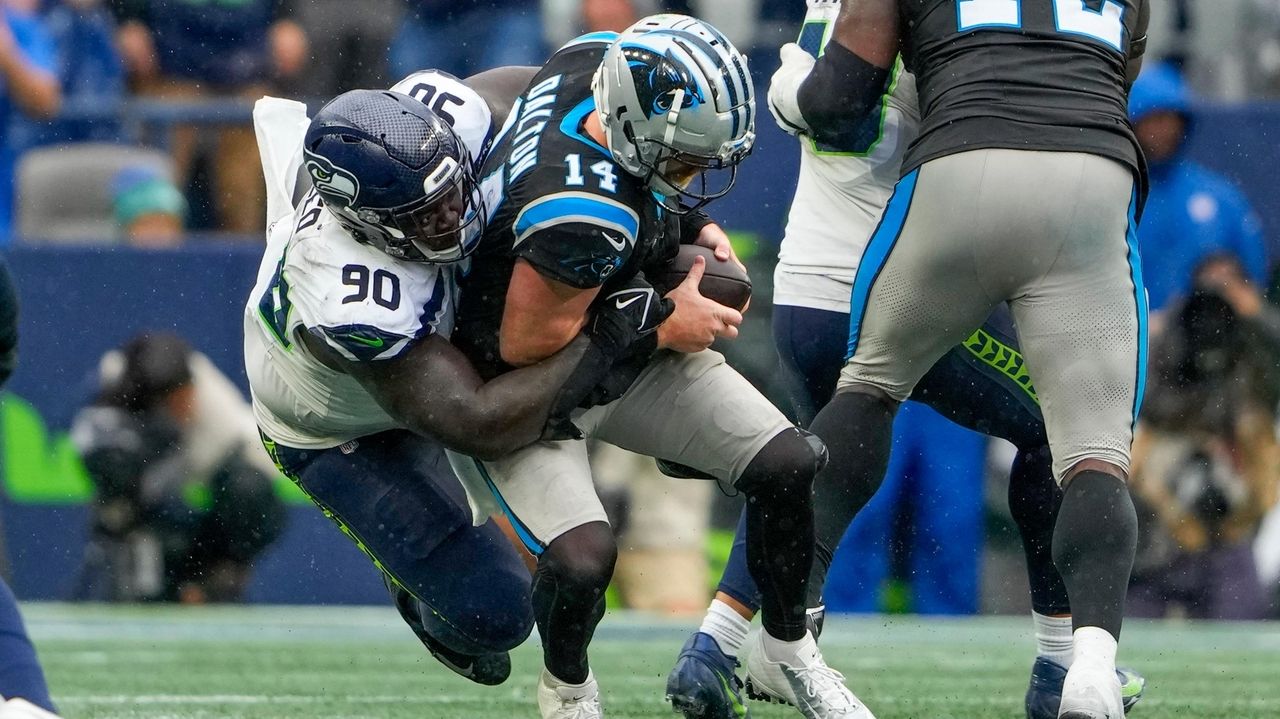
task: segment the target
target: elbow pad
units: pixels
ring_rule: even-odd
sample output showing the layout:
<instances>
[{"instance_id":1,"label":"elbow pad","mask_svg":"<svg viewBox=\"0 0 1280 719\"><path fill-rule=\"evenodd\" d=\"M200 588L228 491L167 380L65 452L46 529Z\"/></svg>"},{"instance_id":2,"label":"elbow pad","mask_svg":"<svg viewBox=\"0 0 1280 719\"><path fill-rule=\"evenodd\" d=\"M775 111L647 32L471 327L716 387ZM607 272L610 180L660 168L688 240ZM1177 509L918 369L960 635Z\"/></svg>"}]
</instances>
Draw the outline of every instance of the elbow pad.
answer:
<instances>
[{"instance_id":1,"label":"elbow pad","mask_svg":"<svg viewBox=\"0 0 1280 719\"><path fill-rule=\"evenodd\" d=\"M855 140L866 118L880 103L890 76L890 70L869 63L836 42L831 42L826 47L825 53L816 63L812 71L800 86L797 99L800 112L816 140L835 147L847 146Z\"/></svg>"}]
</instances>

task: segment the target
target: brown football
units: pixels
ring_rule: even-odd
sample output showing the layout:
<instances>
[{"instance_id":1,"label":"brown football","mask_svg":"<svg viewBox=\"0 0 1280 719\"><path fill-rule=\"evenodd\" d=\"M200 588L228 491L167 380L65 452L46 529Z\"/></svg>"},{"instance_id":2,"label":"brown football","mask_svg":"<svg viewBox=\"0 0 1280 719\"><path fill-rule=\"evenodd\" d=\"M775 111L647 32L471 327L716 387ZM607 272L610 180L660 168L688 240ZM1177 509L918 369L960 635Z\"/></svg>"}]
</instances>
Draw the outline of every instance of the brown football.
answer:
<instances>
[{"instance_id":1,"label":"brown football","mask_svg":"<svg viewBox=\"0 0 1280 719\"><path fill-rule=\"evenodd\" d=\"M751 298L752 286L749 276L736 264L731 261L718 261L711 249L695 245L682 245L676 257L649 280L664 295L684 281L694 262L695 257L701 256L706 259L706 270L699 286L701 294L721 304L741 311Z\"/></svg>"}]
</instances>

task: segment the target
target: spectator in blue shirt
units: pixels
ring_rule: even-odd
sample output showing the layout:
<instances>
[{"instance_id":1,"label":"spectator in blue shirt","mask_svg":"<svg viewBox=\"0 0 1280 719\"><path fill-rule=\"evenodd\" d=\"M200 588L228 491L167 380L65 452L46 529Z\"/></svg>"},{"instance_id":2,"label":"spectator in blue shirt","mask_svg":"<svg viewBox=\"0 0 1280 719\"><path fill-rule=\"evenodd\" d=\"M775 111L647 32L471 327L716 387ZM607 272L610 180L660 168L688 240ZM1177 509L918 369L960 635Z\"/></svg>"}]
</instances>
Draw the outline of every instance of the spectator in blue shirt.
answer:
<instances>
[{"instance_id":1,"label":"spectator in blue shirt","mask_svg":"<svg viewBox=\"0 0 1280 719\"><path fill-rule=\"evenodd\" d=\"M110 110L120 103L124 95L124 68L115 44L115 21L101 0L62 0L51 4L45 16L45 24L56 46L56 71L63 90L63 114L84 111ZM45 143L58 143L88 141L118 141L120 132L118 119L96 117L91 119L57 119L46 128L40 140Z\"/></svg>"},{"instance_id":2,"label":"spectator in blue shirt","mask_svg":"<svg viewBox=\"0 0 1280 719\"><path fill-rule=\"evenodd\" d=\"M1165 63L1147 67L1133 87L1130 97L1130 115L1150 166L1150 192L1139 231L1144 276L1152 310L1159 310L1190 292L1195 268L1208 256L1227 253L1239 258L1253 283L1264 287L1268 269L1268 259L1259 219L1242 193L1226 178L1189 159L1185 154L1186 139L1194 128L1189 91L1177 70Z\"/></svg>"},{"instance_id":3,"label":"spectator in blue shirt","mask_svg":"<svg viewBox=\"0 0 1280 719\"><path fill-rule=\"evenodd\" d=\"M440 68L462 77L495 67L511 65L542 65L548 54L545 46L539 0L410 0L410 12L390 49L389 64L391 74L398 78L428 67Z\"/></svg>"},{"instance_id":4,"label":"spectator in blue shirt","mask_svg":"<svg viewBox=\"0 0 1280 719\"><path fill-rule=\"evenodd\" d=\"M0 10L3 20L0 24L0 245L10 241L15 190L14 185L14 164L23 147L10 136L9 128L16 118L48 119L57 113L61 102L61 94L55 73L54 47L52 41L35 12L34 3L20 0L0 0Z\"/></svg>"}]
</instances>

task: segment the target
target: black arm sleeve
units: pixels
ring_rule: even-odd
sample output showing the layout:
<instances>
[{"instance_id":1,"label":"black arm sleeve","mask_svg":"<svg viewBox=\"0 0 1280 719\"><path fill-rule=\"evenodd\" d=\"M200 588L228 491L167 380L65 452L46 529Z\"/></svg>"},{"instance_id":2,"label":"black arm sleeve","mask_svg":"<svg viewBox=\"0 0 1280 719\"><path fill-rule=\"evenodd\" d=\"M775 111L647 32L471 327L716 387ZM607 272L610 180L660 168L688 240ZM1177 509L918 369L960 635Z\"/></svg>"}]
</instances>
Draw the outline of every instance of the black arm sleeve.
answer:
<instances>
[{"instance_id":1,"label":"black arm sleeve","mask_svg":"<svg viewBox=\"0 0 1280 719\"><path fill-rule=\"evenodd\" d=\"M890 69L875 67L833 40L800 87L798 101L801 113L819 142L837 147L847 146L856 138L866 116L879 105L890 77Z\"/></svg>"}]
</instances>

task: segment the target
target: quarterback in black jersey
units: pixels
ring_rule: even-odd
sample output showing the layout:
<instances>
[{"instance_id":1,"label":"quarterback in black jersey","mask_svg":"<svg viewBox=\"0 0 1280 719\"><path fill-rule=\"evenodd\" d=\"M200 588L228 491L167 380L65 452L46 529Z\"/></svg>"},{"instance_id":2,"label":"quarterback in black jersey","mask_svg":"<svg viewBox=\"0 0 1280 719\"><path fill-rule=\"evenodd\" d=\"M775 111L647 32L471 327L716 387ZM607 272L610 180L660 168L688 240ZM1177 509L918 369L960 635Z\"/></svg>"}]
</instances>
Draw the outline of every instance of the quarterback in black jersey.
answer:
<instances>
[{"instance_id":1,"label":"quarterback in black jersey","mask_svg":"<svg viewBox=\"0 0 1280 719\"><path fill-rule=\"evenodd\" d=\"M834 398L810 426L831 448L832 461L815 483L815 502L862 507L883 476L894 413L930 366L983 321L999 303L1009 302L1031 377L1041 400L1057 480L1065 490L1053 536L1053 557L1073 605L1074 655L1062 689L1060 719L1121 719L1125 710L1114 662L1138 528L1126 485L1134 427L1143 392L1147 359L1147 307L1136 235L1145 189L1145 164L1126 114L1128 89L1140 69L1149 13L1148 0L851 0L843 4L825 54L816 61L794 45L782 48L783 64L770 89L770 107L782 128L837 146L847 144L879 98L898 55L916 78L921 104L921 133L907 151L901 179L870 242L853 284L849 355Z\"/></svg>"},{"instance_id":2,"label":"quarterback in black jersey","mask_svg":"<svg viewBox=\"0 0 1280 719\"><path fill-rule=\"evenodd\" d=\"M577 334L594 304L628 305L656 294L644 274L672 258L681 242L704 244L731 259L726 236L696 209L726 192L754 141L754 95L745 59L717 30L692 17L665 15L647 18L620 35L600 33L580 37L554 54L521 95L484 171L488 183L499 177L504 189L462 288L456 342L485 374L498 375L548 356ZM806 626L803 602L813 548L811 482L826 454L707 346L718 336L733 337L742 315L697 293L702 264L696 264L686 281L667 295L675 307L645 348L637 348L592 403L572 415L581 434L701 471L747 495L748 558L763 595L764 651L786 699L800 703L815 695L849 707L860 706L836 673L826 667ZM478 512L503 512L538 563L532 598L547 665L538 686L542 717L602 717L597 687L588 665L587 646L604 609L604 596L616 555L614 540L593 485L583 440L538 443L499 460L483 462L456 455L450 457ZM712 173L728 179L710 191Z\"/></svg>"}]
</instances>

